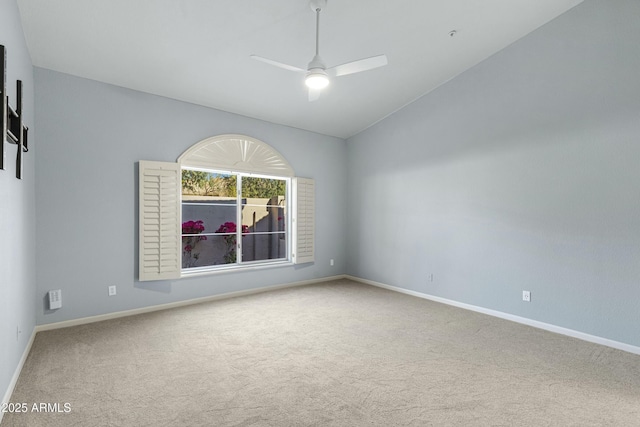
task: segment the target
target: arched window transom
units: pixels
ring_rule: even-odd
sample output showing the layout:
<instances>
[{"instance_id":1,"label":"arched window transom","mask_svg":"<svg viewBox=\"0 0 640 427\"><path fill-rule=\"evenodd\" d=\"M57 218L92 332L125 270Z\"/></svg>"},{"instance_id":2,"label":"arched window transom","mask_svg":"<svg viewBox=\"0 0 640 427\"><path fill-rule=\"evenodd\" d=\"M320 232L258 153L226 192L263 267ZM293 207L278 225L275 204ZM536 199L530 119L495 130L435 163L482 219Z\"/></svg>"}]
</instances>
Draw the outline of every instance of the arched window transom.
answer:
<instances>
[{"instance_id":1,"label":"arched window transom","mask_svg":"<svg viewBox=\"0 0 640 427\"><path fill-rule=\"evenodd\" d=\"M178 158L178 162L184 168L207 169L270 175L288 177L293 177L295 172L283 156L271 146L259 140L243 135L229 134L211 137L199 142L188 149Z\"/></svg>"}]
</instances>

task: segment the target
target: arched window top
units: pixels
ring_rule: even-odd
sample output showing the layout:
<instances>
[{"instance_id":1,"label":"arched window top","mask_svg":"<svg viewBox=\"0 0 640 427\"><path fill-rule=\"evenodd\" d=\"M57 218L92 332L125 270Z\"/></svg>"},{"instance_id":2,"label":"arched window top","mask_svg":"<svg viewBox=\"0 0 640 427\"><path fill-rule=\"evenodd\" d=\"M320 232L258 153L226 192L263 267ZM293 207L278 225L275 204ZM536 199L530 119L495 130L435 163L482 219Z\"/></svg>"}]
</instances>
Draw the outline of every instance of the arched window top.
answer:
<instances>
[{"instance_id":1,"label":"arched window top","mask_svg":"<svg viewBox=\"0 0 640 427\"><path fill-rule=\"evenodd\" d=\"M208 138L195 144L185 151L177 160L181 167L220 170L290 177L294 176L293 169L282 155L271 146L259 140L244 135L226 134Z\"/></svg>"}]
</instances>

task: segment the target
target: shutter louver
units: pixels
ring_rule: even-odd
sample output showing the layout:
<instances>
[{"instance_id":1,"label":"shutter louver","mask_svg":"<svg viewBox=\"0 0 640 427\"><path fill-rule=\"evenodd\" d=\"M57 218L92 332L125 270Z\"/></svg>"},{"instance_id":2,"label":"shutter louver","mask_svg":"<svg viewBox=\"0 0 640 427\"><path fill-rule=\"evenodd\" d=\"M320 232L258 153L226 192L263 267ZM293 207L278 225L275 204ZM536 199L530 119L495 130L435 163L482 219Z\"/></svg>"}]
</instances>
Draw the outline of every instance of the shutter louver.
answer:
<instances>
[{"instance_id":1,"label":"shutter louver","mask_svg":"<svg viewBox=\"0 0 640 427\"><path fill-rule=\"evenodd\" d=\"M161 162L139 161L139 281L180 279L181 269L181 251L180 204L181 174L179 164Z\"/></svg>"},{"instance_id":2,"label":"shutter louver","mask_svg":"<svg viewBox=\"0 0 640 427\"><path fill-rule=\"evenodd\" d=\"M313 179L303 178L293 178L293 190L295 203L294 207L295 213L293 217L294 226L293 263L298 264L314 262L315 211L315 183Z\"/></svg>"}]
</instances>

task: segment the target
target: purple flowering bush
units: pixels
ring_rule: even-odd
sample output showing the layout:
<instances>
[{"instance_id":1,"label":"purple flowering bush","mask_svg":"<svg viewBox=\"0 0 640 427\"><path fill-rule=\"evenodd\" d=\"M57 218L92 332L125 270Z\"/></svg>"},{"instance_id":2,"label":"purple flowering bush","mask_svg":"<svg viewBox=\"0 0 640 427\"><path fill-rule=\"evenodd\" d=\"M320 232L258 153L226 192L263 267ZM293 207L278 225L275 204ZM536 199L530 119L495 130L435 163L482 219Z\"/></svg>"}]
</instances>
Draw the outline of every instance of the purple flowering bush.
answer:
<instances>
[{"instance_id":1,"label":"purple flowering bush","mask_svg":"<svg viewBox=\"0 0 640 427\"><path fill-rule=\"evenodd\" d=\"M235 263L237 259L236 249L237 243L237 238L235 233L237 232L237 225L233 222L225 222L214 232L219 233L226 233L223 237L227 248L226 252L224 256L225 263ZM249 227L245 225L242 225L242 234L245 235L249 233Z\"/></svg>"},{"instance_id":2,"label":"purple flowering bush","mask_svg":"<svg viewBox=\"0 0 640 427\"><path fill-rule=\"evenodd\" d=\"M187 221L182 223L182 230L183 268L195 267L201 253L195 251L197 244L203 240L207 240L207 236L196 236L196 234L200 234L204 232L205 228L201 219L196 221Z\"/></svg>"}]
</instances>

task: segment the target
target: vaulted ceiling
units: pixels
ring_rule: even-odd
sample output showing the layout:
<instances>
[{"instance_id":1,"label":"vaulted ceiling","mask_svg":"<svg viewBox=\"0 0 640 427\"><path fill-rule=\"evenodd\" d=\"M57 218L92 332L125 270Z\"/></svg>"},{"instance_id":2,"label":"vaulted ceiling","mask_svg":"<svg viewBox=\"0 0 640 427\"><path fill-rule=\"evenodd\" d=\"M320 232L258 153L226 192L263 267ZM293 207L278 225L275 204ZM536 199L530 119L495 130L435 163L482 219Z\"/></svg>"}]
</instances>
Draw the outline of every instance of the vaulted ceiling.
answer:
<instances>
[{"instance_id":1,"label":"vaulted ceiling","mask_svg":"<svg viewBox=\"0 0 640 427\"><path fill-rule=\"evenodd\" d=\"M399 0L395 1L329 0L321 14L320 31L320 54L328 66L385 53L389 62L387 66L366 72L335 78L317 101L309 102L303 80L305 76L250 59L254 54L306 69L315 52L315 15L305 0L18 0L26 39L35 66L214 108L337 137L348 138L422 96L578 4L583 0Z\"/></svg>"}]
</instances>

